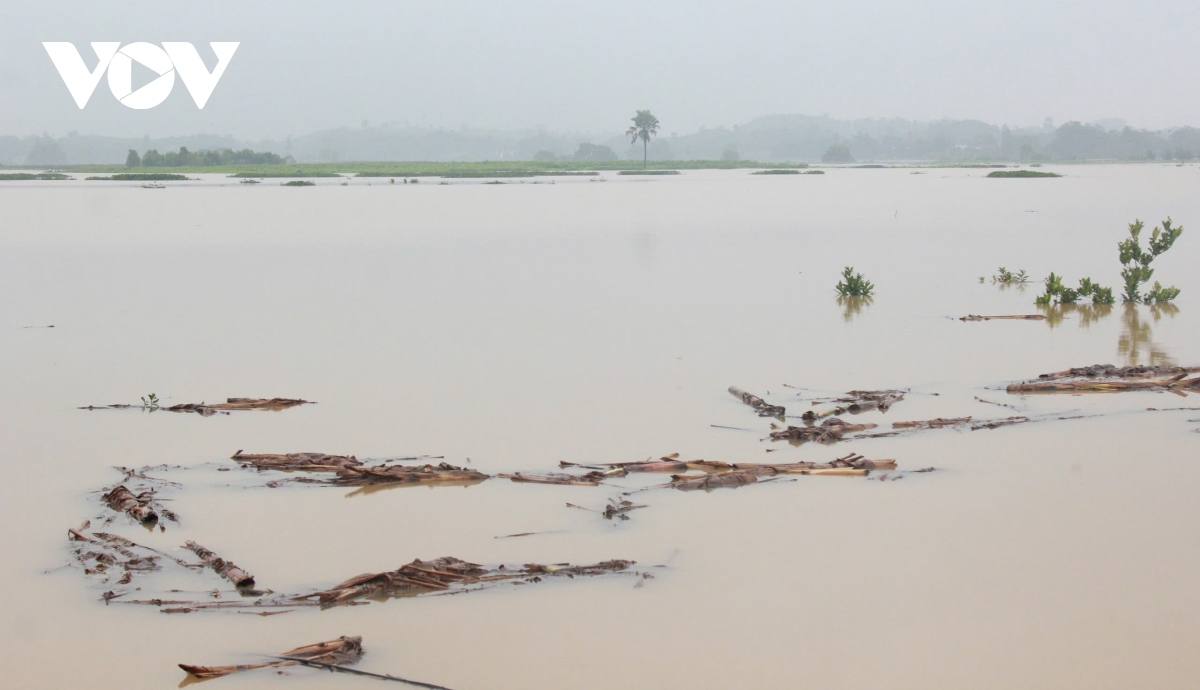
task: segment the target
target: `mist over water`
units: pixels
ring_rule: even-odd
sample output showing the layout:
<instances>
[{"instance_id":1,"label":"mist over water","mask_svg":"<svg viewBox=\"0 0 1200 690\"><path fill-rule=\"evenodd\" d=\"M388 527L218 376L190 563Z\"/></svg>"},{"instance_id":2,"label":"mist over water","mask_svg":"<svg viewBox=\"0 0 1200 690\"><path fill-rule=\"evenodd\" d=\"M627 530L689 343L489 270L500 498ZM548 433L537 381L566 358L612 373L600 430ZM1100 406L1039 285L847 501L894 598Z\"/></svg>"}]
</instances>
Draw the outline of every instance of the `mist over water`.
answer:
<instances>
[{"instance_id":1,"label":"mist over water","mask_svg":"<svg viewBox=\"0 0 1200 690\"><path fill-rule=\"evenodd\" d=\"M175 4L8 3L0 14L0 133L24 136L45 133L121 136L231 135L246 140L280 139L332 128L372 125L607 133L622 132L634 108L652 108L664 122L664 136L737 125L770 114L830 115L835 118L975 119L1016 127L1120 117L1138 129L1200 124L1200 96L1193 90L1200 51L1191 37L1200 9L1187 2L1122 5L1069 2L1010 2L999 4L861 2L852 5L764 0L736 3L699 3L667 0L654 3L529 2L345 3L288 2ZM85 110L76 108L42 47L42 41L70 41L79 47L89 68L95 60L86 44L93 41L191 41L210 69L215 62L208 41L237 41L242 44L206 107L199 111L179 84L165 103L151 110L133 111L117 103L103 83Z\"/></svg>"}]
</instances>

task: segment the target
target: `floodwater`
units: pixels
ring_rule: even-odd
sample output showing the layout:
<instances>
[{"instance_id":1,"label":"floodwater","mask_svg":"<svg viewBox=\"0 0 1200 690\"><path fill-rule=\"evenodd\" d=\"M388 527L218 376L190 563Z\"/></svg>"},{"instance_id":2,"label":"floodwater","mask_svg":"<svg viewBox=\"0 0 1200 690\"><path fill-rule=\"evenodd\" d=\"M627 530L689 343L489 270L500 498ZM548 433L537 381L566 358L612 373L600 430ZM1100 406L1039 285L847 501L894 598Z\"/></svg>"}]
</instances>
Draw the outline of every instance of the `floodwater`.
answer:
<instances>
[{"instance_id":1,"label":"floodwater","mask_svg":"<svg viewBox=\"0 0 1200 690\"><path fill-rule=\"evenodd\" d=\"M1200 674L1200 510L1200 396L1147 392L1017 397L1003 392L1006 382L1091 363L1200 363L1200 167L1063 166L1063 179L985 180L986 169L833 169L823 176L751 176L744 171L688 172L676 177L557 180L557 184L391 184L320 180L311 188L235 184L220 175L149 191L134 182L0 182L0 454L3 458L0 659L6 688L172 688L186 677L174 664L231 664L341 635L363 635L366 655L358 667L466 690L544 687L1003 689L1018 687L1192 688ZM153 534L118 518L109 530L176 554L192 538L249 570L275 592L312 591L355 575L445 555L485 564L633 559L655 579L607 576L264 617L221 611L175 614L99 600L104 589L70 564L66 528L105 514L96 491L122 478L112 467L169 464L184 468L152 473L183 485L162 493L182 521ZM620 489L524 485L496 479L471 487L407 488L352 494L352 489L298 485L271 488L227 459L235 452L315 451L377 457L429 454L484 471L551 471L559 462L631 461L668 454L727 461L824 461L851 452L939 470L893 482L809 476L712 492L643 491L629 522L610 522L565 503L601 508ZM1156 263L1156 278L1183 289L1175 309L1068 310L1049 321L958 322L957 315L1035 313L1036 284L1007 290L979 280L999 267L1096 279L1120 292L1116 245L1136 217L1153 224L1169 215L1187 231ZM911 388L887 414L865 413L857 421L1052 414L1086 417L975 431L956 429L799 447L765 441L769 425L725 391L734 384L802 413L811 398L857 389ZM319 402L286 411L214 415L77 410L83 404L133 403L152 391L166 404L281 395ZM333 688L374 681L303 670L248 672L213 682L224 688ZM839 305L832 287L850 264L878 286L870 305ZM200 598L225 584L209 571L170 580Z\"/></svg>"}]
</instances>

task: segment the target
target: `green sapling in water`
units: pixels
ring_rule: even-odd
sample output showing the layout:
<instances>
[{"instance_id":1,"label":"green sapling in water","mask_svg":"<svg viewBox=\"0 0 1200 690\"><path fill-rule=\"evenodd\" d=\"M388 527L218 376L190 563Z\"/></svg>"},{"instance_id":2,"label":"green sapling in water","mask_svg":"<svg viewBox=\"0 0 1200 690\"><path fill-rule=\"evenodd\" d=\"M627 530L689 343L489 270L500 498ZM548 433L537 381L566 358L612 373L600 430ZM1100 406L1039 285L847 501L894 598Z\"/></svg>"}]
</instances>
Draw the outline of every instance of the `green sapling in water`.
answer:
<instances>
[{"instance_id":1,"label":"green sapling in water","mask_svg":"<svg viewBox=\"0 0 1200 690\"><path fill-rule=\"evenodd\" d=\"M1148 252L1141 248L1139 236L1144 227L1143 221L1137 220L1129 226L1130 237L1119 243L1119 258L1124 267L1121 274L1125 284L1123 298L1126 303L1142 302L1147 304L1168 302L1179 296L1180 290L1173 286L1164 288L1157 280L1147 294L1141 294L1141 286L1149 281L1154 272L1150 265L1153 260L1172 246L1183 230L1182 226L1173 228L1171 218L1162 221L1161 226L1153 229L1150 239Z\"/></svg>"},{"instance_id":2,"label":"green sapling in water","mask_svg":"<svg viewBox=\"0 0 1200 690\"><path fill-rule=\"evenodd\" d=\"M839 295L846 296L867 297L871 296L874 288L873 284L864 278L863 274L859 273L855 273L852 267L846 266L843 271L842 279L835 287Z\"/></svg>"}]
</instances>

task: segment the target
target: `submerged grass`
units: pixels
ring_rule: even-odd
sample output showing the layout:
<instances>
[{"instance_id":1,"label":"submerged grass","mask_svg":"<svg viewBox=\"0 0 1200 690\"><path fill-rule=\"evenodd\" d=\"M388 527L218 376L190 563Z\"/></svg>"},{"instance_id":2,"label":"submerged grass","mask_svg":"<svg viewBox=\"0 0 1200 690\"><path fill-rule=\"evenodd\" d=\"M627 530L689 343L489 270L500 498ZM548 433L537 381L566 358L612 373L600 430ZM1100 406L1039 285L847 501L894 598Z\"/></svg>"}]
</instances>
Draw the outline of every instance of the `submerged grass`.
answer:
<instances>
[{"instance_id":1,"label":"submerged grass","mask_svg":"<svg viewBox=\"0 0 1200 690\"><path fill-rule=\"evenodd\" d=\"M1039 171L1025 170L999 170L988 173L987 178L1055 178L1063 176L1056 173Z\"/></svg>"},{"instance_id":2,"label":"submerged grass","mask_svg":"<svg viewBox=\"0 0 1200 690\"><path fill-rule=\"evenodd\" d=\"M305 186L315 186L314 182L306 180L292 180L287 182L281 183L281 186L292 186L296 187Z\"/></svg>"},{"instance_id":3,"label":"submerged grass","mask_svg":"<svg viewBox=\"0 0 1200 690\"><path fill-rule=\"evenodd\" d=\"M677 170L620 170L617 175L677 175L681 173Z\"/></svg>"},{"instance_id":4,"label":"submerged grass","mask_svg":"<svg viewBox=\"0 0 1200 690\"><path fill-rule=\"evenodd\" d=\"M172 173L121 173L108 176L90 176L84 179L91 181L162 181L166 180L183 181L194 179L182 174Z\"/></svg>"}]
</instances>

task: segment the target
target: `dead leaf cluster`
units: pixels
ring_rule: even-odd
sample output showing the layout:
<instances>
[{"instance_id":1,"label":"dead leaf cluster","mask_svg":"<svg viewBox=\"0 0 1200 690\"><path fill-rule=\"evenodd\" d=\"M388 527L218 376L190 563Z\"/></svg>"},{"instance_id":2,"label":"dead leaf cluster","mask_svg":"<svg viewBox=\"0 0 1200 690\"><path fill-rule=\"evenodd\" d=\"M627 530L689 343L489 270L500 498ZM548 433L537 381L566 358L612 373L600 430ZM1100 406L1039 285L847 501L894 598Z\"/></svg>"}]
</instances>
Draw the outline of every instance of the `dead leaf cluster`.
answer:
<instances>
[{"instance_id":1,"label":"dead leaf cluster","mask_svg":"<svg viewBox=\"0 0 1200 690\"><path fill-rule=\"evenodd\" d=\"M234 673L264 668L274 668L299 664L303 661L321 662L332 665L342 665L355 663L363 657L362 640L360 636L349 637L344 636L337 639L303 646L282 653L277 656L290 658L255 664L218 666L203 666L183 664L177 665L183 670L200 679L206 679L226 676Z\"/></svg>"},{"instance_id":2,"label":"dead leaf cluster","mask_svg":"<svg viewBox=\"0 0 1200 690\"><path fill-rule=\"evenodd\" d=\"M894 390L872 391L860 391L856 390L848 392L844 397L834 399L837 404L833 407L822 410L808 410L803 413L802 418L807 421L813 421L834 415L849 413L856 414L876 409L882 412L887 412L891 406L904 398L904 391ZM819 401L812 404L819 404Z\"/></svg>"},{"instance_id":3,"label":"dead leaf cluster","mask_svg":"<svg viewBox=\"0 0 1200 690\"><path fill-rule=\"evenodd\" d=\"M415 560L393 571L363 574L349 579L328 589L291 598L297 600L316 599L322 607L343 605L367 597L378 600L439 592L465 591L472 586L509 581L536 583L547 577L560 577L593 576L627 571L635 562L626 560L612 560L590 565L573 565L565 563L552 565L527 564L519 568L510 568L503 565L489 568L452 557L443 557L429 561Z\"/></svg>"},{"instance_id":4,"label":"dead leaf cluster","mask_svg":"<svg viewBox=\"0 0 1200 690\"><path fill-rule=\"evenodd\" d=\"M1007 387L1008 393L1067 393L1090 392L1117 392L1137 390L1163 390L1184 394L1184 389L1200 389L1200 376L1188 378L1190 374L1200 372L1200 367L1155 366L1145 365L1122 367L1111 365L1093 365L1039 375L1037 380L1014 383Z\"/></svg>"},{"instance_id":5,"label":"dead leaf cluster","mask_svg":"<svg viewBox=\"0 0 1200 690\"><path fill-rule=\"evenodd\" d=\"M844 435L870 429L877 427L874 423L858 424L848 423L836 417L828 417L820 425L788 426L783 430L771 432L769 437L773 440L785 440L799 442L812 441L822 443L832 443L842 440Z\"/></svg>"}]
</instances>

